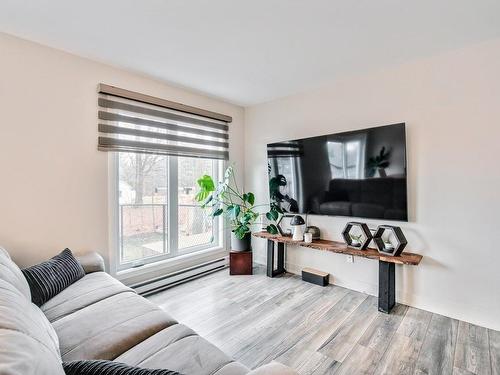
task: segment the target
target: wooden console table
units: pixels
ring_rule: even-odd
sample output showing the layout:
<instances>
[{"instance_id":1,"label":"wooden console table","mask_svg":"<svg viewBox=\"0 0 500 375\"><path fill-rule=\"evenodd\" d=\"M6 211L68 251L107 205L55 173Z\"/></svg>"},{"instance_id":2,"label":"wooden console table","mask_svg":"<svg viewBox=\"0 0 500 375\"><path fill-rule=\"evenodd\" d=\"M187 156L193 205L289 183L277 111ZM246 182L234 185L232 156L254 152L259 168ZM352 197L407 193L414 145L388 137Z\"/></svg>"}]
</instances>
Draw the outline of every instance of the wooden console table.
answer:
<instances>
[{"instance_id":1,"label":"wooden console table","mask_svg":"<svg viewBox=\"0 0 500 375\"><path fill-rule=\"evenodd\" d=\"M390 256L379 253L376 249L370 248L365 250L361 250L349 247L343 242L323 240L315 240L311 243L307 243L299 241L293 241L291 237L275 235L265 232L252 233L256 237L267 239L267 277L274 277L285 272L284 255L285 245L290 244L320 250L349 255L362 257L379 261L379 285L378 310L389 314L395 304L395 264L408 265L418 265L422 259L421 255L412 253L404 252L399 256ZM275 244L277 245L277 255L276 270L274 256Z\"/></svg>"}]
</instances>

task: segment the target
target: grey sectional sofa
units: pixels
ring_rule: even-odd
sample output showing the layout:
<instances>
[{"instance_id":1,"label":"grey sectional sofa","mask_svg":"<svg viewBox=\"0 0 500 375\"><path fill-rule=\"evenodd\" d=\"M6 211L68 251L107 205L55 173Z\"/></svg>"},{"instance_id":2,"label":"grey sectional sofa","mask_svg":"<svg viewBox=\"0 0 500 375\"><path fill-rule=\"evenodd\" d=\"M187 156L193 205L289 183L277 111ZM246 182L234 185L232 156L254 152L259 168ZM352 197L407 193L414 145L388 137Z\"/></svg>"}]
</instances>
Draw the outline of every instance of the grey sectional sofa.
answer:
<instances>
[{"instance_id":1,"label":"grey sectional sofa","mask_svg":"<svg viewBox=\"0 0 500 375\"><path fill-rule=\"evenodd\" d=\"M66 361L92 359L107 359L145 368L164 368L177 371L186 375L265 375L292 375L294 371L278 363L272 363L251 371L243 365L233 360L189 328L179 323L164 311L105 273L103 260L96 252L78 258L87 275L64 290L39 308L32 303L29 287L22 273L10 258L7 252L0 248L0 375L55 375L64 374L61 362Z\"/></svg>"}]
</instances>

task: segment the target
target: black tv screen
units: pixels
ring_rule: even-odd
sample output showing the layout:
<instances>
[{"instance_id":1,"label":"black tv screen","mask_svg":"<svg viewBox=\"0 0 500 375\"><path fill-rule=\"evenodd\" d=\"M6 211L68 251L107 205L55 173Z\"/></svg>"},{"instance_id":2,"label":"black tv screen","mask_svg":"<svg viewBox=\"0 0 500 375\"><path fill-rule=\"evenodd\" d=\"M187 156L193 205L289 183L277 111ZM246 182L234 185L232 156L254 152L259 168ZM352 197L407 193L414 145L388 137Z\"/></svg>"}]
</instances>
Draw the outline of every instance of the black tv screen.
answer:
<instances>
[{"instance_id":1,"label":"black tv screen","mask_svg":"<svg viewBox=\"0 0 500 375\"><path fill-rule=\"evenodd\" d=\"M408 221L407 200L406 135L404 122L391 125L275 143L267 144L269 180L271 203L290 213L304 213L403 221Z\"/></svg>"}]
</instances>

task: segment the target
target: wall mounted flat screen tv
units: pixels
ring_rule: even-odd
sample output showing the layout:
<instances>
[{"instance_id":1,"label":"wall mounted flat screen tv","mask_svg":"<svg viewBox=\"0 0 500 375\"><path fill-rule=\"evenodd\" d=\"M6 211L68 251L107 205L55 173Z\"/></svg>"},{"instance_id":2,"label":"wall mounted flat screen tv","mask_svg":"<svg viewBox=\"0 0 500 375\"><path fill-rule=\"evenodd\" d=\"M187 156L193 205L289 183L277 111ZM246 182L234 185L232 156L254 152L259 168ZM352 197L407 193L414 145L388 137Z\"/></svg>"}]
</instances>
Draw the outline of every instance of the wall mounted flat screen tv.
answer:
<instances>
[{"instance_id":1,"label":"wall mounted flat screen tv","mask_svg":"<svg viewBox=\"0 0 500 375\"><path fill-rule=\"evenodd\" d=\"M403 221L408 221L407 193L406 131L404 123L384 126L275 143L267 145L269 180L271 203L290 213L303 213Z\"/></svg>"}]
</instances>

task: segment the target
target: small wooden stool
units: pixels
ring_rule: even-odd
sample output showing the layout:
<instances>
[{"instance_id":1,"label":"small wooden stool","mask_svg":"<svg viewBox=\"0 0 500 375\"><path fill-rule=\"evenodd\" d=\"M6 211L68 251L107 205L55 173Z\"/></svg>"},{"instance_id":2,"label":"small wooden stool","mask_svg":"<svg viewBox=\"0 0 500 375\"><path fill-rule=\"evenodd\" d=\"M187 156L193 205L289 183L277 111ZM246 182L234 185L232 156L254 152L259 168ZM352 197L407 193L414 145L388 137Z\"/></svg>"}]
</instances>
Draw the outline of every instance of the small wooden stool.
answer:
<instances>
[{"instance_id":1,"label":"small wooden stool","mask_svg":"<svg viewBox=\"0 0 500 375\"><path fill-rule=\"evenodd\" d=\"M230 271L230 275L252 275L253 273L252 255L252 251L244 251L240 252L236 251L230 251L229 262Z\"/></svg>"}]
</instances>

